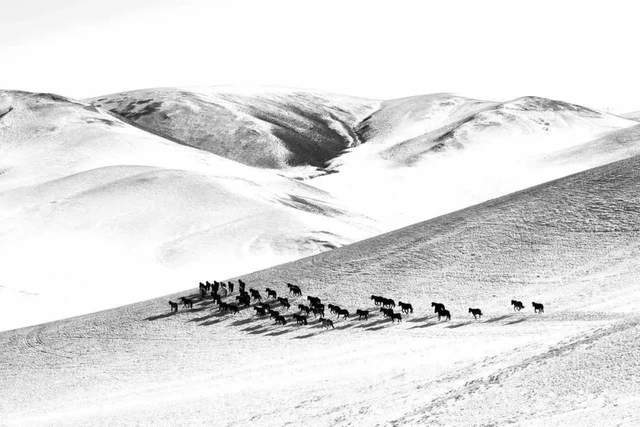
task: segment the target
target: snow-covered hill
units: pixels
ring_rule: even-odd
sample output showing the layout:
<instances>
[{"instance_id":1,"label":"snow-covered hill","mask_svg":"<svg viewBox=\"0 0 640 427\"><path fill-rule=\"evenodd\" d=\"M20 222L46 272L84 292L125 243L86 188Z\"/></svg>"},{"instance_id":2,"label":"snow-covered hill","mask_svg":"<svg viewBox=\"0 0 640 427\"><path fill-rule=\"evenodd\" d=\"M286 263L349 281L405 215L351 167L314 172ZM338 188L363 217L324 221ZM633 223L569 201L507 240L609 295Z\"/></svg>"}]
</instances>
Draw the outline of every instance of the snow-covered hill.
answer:
<instances>
[{"instance_id":1,"label":"snow-covered hill","mask_svg":"<svg viewBox=\"0 0 640 427\"><path fill-rule=\"evenodd\" d=\"M304 293L293 306L311 294L349 309L366 308L374 312L370 320L334 319L336 329L325 331L313 319L308 326L278 326L246 309L236 315L221 315L209 300L198 301L193 308L171 315L166 299L193 294L195 290L96 314L0 334L0 411L8 425L148 423L189 424L211 421L221 425L257 423L266 424L370 425L374 424L497 425L516 422L542 424L583 424L639 424L640 390L638 383L640 317L637 313L640 273L640 157L635 157L561 179L322 254L243 276L250 287L271 287L286 295L286 281L300 285ZM412 303L415 311L398 324L382 319L369 298L372 293ZM444 302L453 314L451 322L437 322L429 302ZM508 302L514 298L526 303L523 312L514 312ZM533 314L530 301L545 303L545 314ZM485 316L475 321L466 308L480 307Z\"/></svg>"},{"instance_id":2,"label":"snow-covered hill","mask_svg":"<svg viewBox=\"0 0 640 427\"><path fill-rule=\"evenodd\" d=\"M265 267L340 246L371 235L376 230L366 218L345 210L326 193L297 181L281 177L269 171L246 166L207 152L180 145L129 125L95 107L54 95L7 91L0 93L0 246L0 294L5 307L0 317L0 330L108 308L179 289L184 280L195 280L205 275L230 275Z\"/></svg>"},{"instance_id":3,"label":"snow-covered hill","mask_svg":"<svg viewBox=\"0 0 640 427\"><path fill-rule=\"evenodd\" d=\"M637 111L633 112L622 114L622 118L623 117L633 120L640 121L640 111Z\"/></svg>"},{"instance_id":4,"label":"snow-covered hill","mask_svg":"<svg viewBox=\"0 0 640 427\"><path fill-rule=\"evenodd\" d=\"M485 102L441 94L403 99L387 103L360 124L360 132L367 142L334 159L326 169L331 173L309 180L313 185L326 190L375 218L390 229L403 226L599 165L625 158L640 147L640 139L629 140L625 150L608 151L607 146L592 151L592 157L582 157L559 162L549 160L565 152L595 140L591 145L597 145L634 126L637 122L575 105L536 97L526 97L503 103Z\"/></svg>"},{"instance_id":5,"label":"snow-covered hill","mask_svg":"<svg viewBox=\"0 0 640 427\"><path fill-rule=\"evenodd\" d=\"M311 169L324 167L325 163L339 154L345 149L359 145L361 141L355 130L355 125L378 105L377 101L351 97L285 89L237 89L225 87L203 88L160 88L134 91L102 96L88 100L95 105L109 110L148 130L186 145L193 146L248 165L272 168L285 168L291 166L307 166Z\"/></svg>"},{"instance_id":6,"label":"snow-covered hill","mask_svg":"<svg viewBox=\"0 0 640 427\"><path fill-rule=\"evenodd\" d=\"M302 180L333 195L352 210L362 212L378 221L381 228L388 231L563 176L633 155L640 146L638 137L616 147L605 142L608 138L619 139L621 133L637 125L635 121L569 103L531 96L504 102L484 101L448 94L421 95L382 102L293 90L240 90L227 87L189 89L149 89L93 98L90 102L109 109L144 128L188 145L201 148L244 163L277 169L280 174ZM591 145L590 154L568 159L565 154Z\"/></svg>"}]
</instances>

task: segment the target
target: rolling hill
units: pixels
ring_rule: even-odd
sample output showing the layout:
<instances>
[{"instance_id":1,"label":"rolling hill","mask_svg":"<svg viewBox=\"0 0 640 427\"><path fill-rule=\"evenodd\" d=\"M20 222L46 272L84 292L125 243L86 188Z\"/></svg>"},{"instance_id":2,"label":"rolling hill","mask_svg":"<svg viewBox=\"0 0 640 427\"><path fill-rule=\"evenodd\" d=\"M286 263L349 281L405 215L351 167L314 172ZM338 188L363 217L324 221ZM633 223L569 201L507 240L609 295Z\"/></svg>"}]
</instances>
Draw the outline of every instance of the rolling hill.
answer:
<instances>
[{"instance_id":1,"label":"rolling hill","mask_svg":"<svg viewBox=\"0 0 640 427\"><path fill-rule=\"evenodd\" d=\"M357 206L390 229L397 228L580 171L625 158L638 152L639 141L632 129L637 122L575 105L538 97L526 97L503 103L491 103L442 94L404 99L384 104L361 124L361 132L368 137L367 142L332 160L326 169L329 173L310 180L313 185L329 192L353 207ZM591 156L565 157L563 162L556 159L573 149L585 149L589 144ZM627 139L624 145L615 143L622 134Z\"/></svg>"},{"instance_id":2,"label":"rolling hill","mask_svg":"<svg viewBox=\"0 0 640 427\"><path fill-rule=\"evenodd\" d=\"M346 210L325 192L266 170L246 166L207 152L180 145L132 126L93 106L55 95L5 91L0 93L0 250L3 267L0 271L0 292L7 307L0 319L0 329L17 327L117 306L179 289L179 283L189 277L194 280L206 273L229 275L264 267L336 247L371 235L376 229L369 219Z\"/></svg>"},{"instance_id":3,"label":"rolling hill","mask_svg":"<svg viewBox=\"0 0 640 427\"><path fill-rule=\"evenodd\" d=\"M193 309L169 313L167 299L192 294L193 290L108 311L0 334L0 409L8 424L48 424L168 423L189 424L212 420L221 425L254 423L279 424L307 422L325 425L427 423L436 425L501 424L512 422L557 423L583 421L637 425L640 390L637 383L639 317L636 312L640 297L637 286L640 275L640 203L637 192L640 182L640 156L588 170L325 253L243 276L249 287L271 287L286 295L286 281L300 285L305 297L311 294L354 311L357 307L377 310L368 297L373 293L412 303L415 310L396 325L374 313L369 320L335 319L335 330L323 330L313 318L308 326L277 326L245 309L238 315L221 315L209 299L198 300ZM443 301L454 315L450 322L437 322L429 302ZM514 312L508 302L515 298L525 302L525 311ZM481 307L485 316L476 321L467 312L468 307ZM545 314L533 314L530 301L545 303Z\"/></svg>"},{"instance_id":4,"label":"rolling hill","mask_svg":"<svg viewBox=\"0 0 640 427\"><path fill-rule=\"evenodd\" d=\"M183 144L211 152L247 165L279 169L294 166L308 166L311 170L324 167L325 163L346 149L361 144L360 136L355 132L355 125L376 107L377 101L351 97L281 89L237 89L221 87L204 88L163 88L140 90L96 97L87 101L121 116L143 128Z\"/></svg>"},{"instance_id":5,"label":"rolling hill","mask_svg":"<svg viewBox=\"0 0 640 427\"><path fill-rule=\"evenodd\" d=\"M87 101L105 108L145 129L246 164L276 169L279 174L302 180L333 195L352 211L361 212L377 221L381 229L388 231L567 175L628 157L638 152L639 142L631 128L637 125L635 121L565 102L530 96L504 102L484 101L444 93L378 101L284 89L241 90L225 87L191 89L159 88L102 96ZM591 155L579 155L574 159L564 156L576 150L587 150ZM627 139L626 144L615 144L622 135Z\"/></svg>"}]
</instances>

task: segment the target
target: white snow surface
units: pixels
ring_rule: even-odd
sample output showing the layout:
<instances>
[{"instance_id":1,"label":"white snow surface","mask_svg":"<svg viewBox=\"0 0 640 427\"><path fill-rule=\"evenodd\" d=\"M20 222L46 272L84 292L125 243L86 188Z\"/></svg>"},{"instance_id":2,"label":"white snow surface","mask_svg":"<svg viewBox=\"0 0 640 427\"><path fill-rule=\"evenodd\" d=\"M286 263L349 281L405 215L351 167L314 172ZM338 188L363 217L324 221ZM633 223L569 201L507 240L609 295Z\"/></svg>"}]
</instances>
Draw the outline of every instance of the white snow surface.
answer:
<instances>
[{"instance_id":1,"label":"white snow surface","mask_svg":"<svg viewBox=\"0 0 640 427\"><path fill-rule=\"evenodd\" d=\"M0 294L9 306L0 317L0 330L113 307L180 289L185 279L198 280L206 273L218 277L244 273L347 244L579 171L633 156L640 152L637 122L566 103L531 96L504 103L476 100L448 94L437 94L382 101L287 89L241 89L214 87L149 89L93 98L94 105L53 95L4 91L0 95L0 255L8 267L0 269ZM96 105L121 113L112 115Z\"/></svg>"},{"instance_id":2,"label":"white snow surface","mask_svg":"<svg viewBox=\"0 0 640 427\"><path fill-rule=\"evenodd\" d=\"M236 315L220 314L210 299L197 299L193 309L171 314L166 300L198 293L194 290L91 315L0 333L0 411L4 425L21 425L337 425L638 425L640 421L639 342L640 216L640 156L590 170L322 254L243 276L249 287L276 289L279 295L286 294L286 281L302 286L303 298L291 298L294 307L311 294L350 310L351 319L334 319L336 328L324 331L313 317L308 326L277 326L246 308ZM377 294L412 303L415 311L393 325L375 312L368 321L352 317L355 308L377 310L368 295ZM452 314L451 322L437 321L430 306L431 300L445 303ZM514 312L508 302L515 298L526 303L523 312ZM545 314L533 314L530 301L545 303ZM485 315L476 321L467 311L468 307L480 307Z\"/></svg>"},{"instance_id":3,"label":"white snow surface","mask_svg":"<svg viewBox=\"0 0 640 427\"><path fill-rule=\"evenodd\" d=\"M361 212L377 221L381 229L388 231L557 178L628 157L638 151L640 139L635 138L622 146L611 147L606 141L609 135L617 139L620 132L637 125L636 121L551 99L529 96L506 102L485 101L444 93L381 101L281 88L198 87L194 88L155 88L96 97L89 101L123 116L145 129L170 137L179 142L213 152L246 164L277 169L280 174L302 180L331 194L355 212ZM583 155L558 161L562 156L589 143L596 148Z\"/></svg>"},{"instance_id":4,"label":"white snow surface","mask_svg":"<svg viewBox=\"0 0 640 427\"><path fill-rule=\"evenodd\" d=\"M376 229L369 219L346 211L325 192L266 170L249 167L209 153L180 145L134 127L92 106L53 95L18 92L1 92L0 100L0 146L0 296L7 307L0 317L1 330L109 308L180 289L185 278L193 280L211 272L224 276L254 270L340 246L371 235Z\"/></svg>"},{"instance_id":5,"label":"white snow surface","mask_svg":"<svg viewBox=\"0 0 640 427\"><path fill-rule=\"evenodd\" d=\"M538 97L526 97L503 103L481 101L443 94L400 99L383 103L381 108L361 123L360 132L366 142L333 159L327 169L331 173L308 180L315 186L325 190L376 219L388 230L397 228L596 166L626 158L639 150L640 138L628 138L623 149L606 150L607 139L638 125L634 121L571 104ZM591 146L604 145L601 149L591 150L591 156L580 156L560 162L553 159L595 140Z\"/></svg>"}]
</instances>

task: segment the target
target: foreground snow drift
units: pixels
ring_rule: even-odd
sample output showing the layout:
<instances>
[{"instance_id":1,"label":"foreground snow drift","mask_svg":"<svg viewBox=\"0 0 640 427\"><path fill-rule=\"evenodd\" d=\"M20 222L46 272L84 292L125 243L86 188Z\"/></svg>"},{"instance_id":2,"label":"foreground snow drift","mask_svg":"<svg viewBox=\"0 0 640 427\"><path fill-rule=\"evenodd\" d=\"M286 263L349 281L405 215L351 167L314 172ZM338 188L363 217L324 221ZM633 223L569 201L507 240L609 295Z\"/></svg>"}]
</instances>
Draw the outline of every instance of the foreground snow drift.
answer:
<instances>
[{"instance_id":1,"label":"foreground snow drift","mask_svg":"<svg viewBox=\"0 0 640 427\"><path fill-rule=\"evenodd\" d=\"M640 157L588 171L329 252L242 277L250 286L262 289L267 285L286 295L285 281L300 284L305 294L295 304L311 294L354 311L357 307L376 310L368 296L373 293L412 303L415 311L395 325L375 314L367 321L334 319L336 328L325 332L313 318L308 326L278 326L246 309L236 316L220 314L208 299L197 301L193 309L170 314L167 299L196 292L192 291L110 311L0 334L0 411L8 425L149 423L188 424L213 422L219 425L308 423L321 425L420 424L457 425L523 422L573 424L579 416L580 424L637 424L640 398L638 383L640 317L635 313L640 300L637 284L640 277L640 207L636 191L640 183ZM454 315L450 322L437 322L430 307L430 301L444 302ZM508 302L516 297L526 303L523 312L514 312ZM481 307L485 317L476 321L467 312L468 307ZM533 314L530 301L545 303L545 314Z\"/></svg>"},{"instance_id":2,"label":"foreground snow drift","mask_svg":"<svg viewBox=\"0 0 640 427\"><path fill-rule=\"evenodd\" d=\"M325 192L267 171L248 167L208 153L179 145L131 126L93 107L53 95L5 92L0 95L0 111L6 111L0 120L0 257L4 261L0 273L0 293L7 306L0 317L0 330L108 308L179 289L183 280L195 280L206 273L230 275L265 267L343 245L376 233L368 220L344 210Z\"/></svg>"}]
</instances>

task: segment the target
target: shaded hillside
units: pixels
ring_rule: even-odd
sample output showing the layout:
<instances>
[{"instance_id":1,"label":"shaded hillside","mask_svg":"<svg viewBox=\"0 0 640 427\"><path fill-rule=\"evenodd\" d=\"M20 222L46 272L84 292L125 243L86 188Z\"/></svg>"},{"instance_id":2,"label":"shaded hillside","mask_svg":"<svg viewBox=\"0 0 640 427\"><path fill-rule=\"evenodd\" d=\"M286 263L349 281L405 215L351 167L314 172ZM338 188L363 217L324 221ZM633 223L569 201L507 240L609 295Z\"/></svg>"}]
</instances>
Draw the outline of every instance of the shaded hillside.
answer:
<instances>
[{"instance_id":1,"label":"shaded hillside","mask_svg":"<svg viewBox=\"0 0 640 427\"><path fill-rule=\"evenodd\" d=\"M290 166L311 166L320 168L347 148L359 145L361 141L354 128L360 119L375 108L377 101L291 90L263 90L252 93L229 89L212 87L194 89L162 88L132 91L93 98L90 102L128 119L142 128L154 132L178 142L220 155L247 165L272 168L282 168Z\"/></svg>"}]
</instances>

